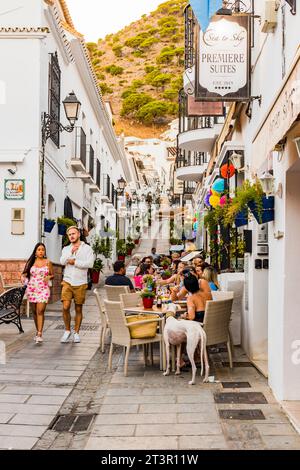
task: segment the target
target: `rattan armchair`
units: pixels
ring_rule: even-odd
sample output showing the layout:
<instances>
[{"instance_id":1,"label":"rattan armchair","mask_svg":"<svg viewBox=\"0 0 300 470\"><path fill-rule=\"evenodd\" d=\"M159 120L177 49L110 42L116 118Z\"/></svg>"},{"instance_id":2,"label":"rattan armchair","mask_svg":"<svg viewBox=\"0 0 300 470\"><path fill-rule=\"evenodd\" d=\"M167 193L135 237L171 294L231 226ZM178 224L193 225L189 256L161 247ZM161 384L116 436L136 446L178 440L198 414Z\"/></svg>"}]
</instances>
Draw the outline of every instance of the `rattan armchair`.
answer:
<instances>
[{"instance_id":1,"label":"rattan armchair","mask_svg":"<svg viewBox=\"0 0 300 470\"><path fill-rule=\"evenodd\" d=\"M207 301L206 304L204 319L203 328L207 336L207 346L210 346L225 343L227 347L229 359L230 368L233 368L232 355L233 345L232 345L229 327L232 308L233 299L220 300Z\"/></svg>"},{"instance_id":2,"label":"rattan armchair","mask_svg":"<svg viewBox=\"0 0 300 470\"><path fill-rule=\"evenodd\" d=\"M100 294L98 289L95 288L93 291L96 297L97 303L99 310L101 324L100 333L100 348L102 353L106 352L105 351L105 338L109 330L110 329L108 320L106 314L103 300L101 294Z\"/></svg>"},{"instance_id":3,"label":"rattan armchair","mask_svg":"<svg viewBox=\"0 0 300 470\"><path fill-rule=\"evenodd\" d=\"M136 307L140 306L142 303L142 301L140 293L130 293L128 294L122 294L121 293L120 298L123 308L127 308Z\"/></svg>"},{"instance_id":4,"label":"rattan armchair","mask_svg":"<svg viewBox=\"0 0 300 470\"><path fill-rule=\"evenodd\" d=\"M128 366L128 360L131 347L138 345L146 345L158 342L160 344L160 348L163 348L163 338L162 334L156 334L155 337L139 339L132 339L130 333L130 329L132 326L146 324L154 321L153 319L138 321L127 324L125 314L123 310L121 302L104 301L105 310L107 315L112 335L109 357L109 370L112 370L112 362L113 346L114 344L122 346L126 348L124 364L124 375L127 376ZM163 318L157 318L157 322L163 321ZM145 366L146 364L146 357L144 353Z\"/></svg>"},{"instance_id":5,"label":"rattan armchair","mask_svg":"<svg viewBox=\"0 0 300 470\"><path fill-rule=\"evenodd\" d=\"M130 291L129 286L113 286L105 285L105 289L107 298L107 300L112 301L120 301L120 295L122 294L126 294L130 293Z\"/></svg>"}]
</instances>

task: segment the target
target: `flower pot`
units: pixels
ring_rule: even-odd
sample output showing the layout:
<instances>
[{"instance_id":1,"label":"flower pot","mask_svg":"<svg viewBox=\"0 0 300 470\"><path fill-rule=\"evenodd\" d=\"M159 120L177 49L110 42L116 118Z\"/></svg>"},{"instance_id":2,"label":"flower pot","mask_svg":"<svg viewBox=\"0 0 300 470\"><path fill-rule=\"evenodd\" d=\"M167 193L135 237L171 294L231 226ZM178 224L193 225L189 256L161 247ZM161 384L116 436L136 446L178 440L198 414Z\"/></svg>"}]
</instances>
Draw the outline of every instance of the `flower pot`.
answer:
<instances>
[{"instance_id":1,"label":"flower pot","mask_svg":"<svg viewBox=\"0 0 300 470\"><path fill-rule=\"evenodd\" d=\"M128 256L132 255L132 249L127 249L127 254Z\"/></svg>"},{"instance_id":2,"label":"flower pot","mask_svg":"<svg viewBox=\"0 0 300 470\"><path fill-rule=\"evenodd\" d=\"M274 204L275 200L274 196L268 196L270 197L263 196L262 201L263 209L261 215L257 210L256 203L253 201L249 201L248 205L252 213L259 224L262 224L267 223L274 220Z\"/></svg>"},{"instance_id":3,"label":"flower pot","mask_svg":"<svg viewBox=\"0 0 300 470\"><path fill-rule=\"evenodd\" d=\"M63 236L65 235L67 230L67 226L63 224L59 224L58 222L58 234Z\"/></svg>"},{"instance_id":4,"label":"flower pot","mask_svg":"<svg viewBox=\"0 0 300 470\"><path fill-rule=\"evenodd\" d=\"M118 261L125 261L125 255L118 255Z\"/></svg>"},{"instance_id":5,"label":"flower pot","mask_svg":"<svg viewBox=\"0 0 300 470\"><path fill-rule=\"evenodd\" d=\"M153 307L154 301L154 297L143 297L143 305L145 309L151 309Z\"/></svg>"},{"instance_id":6,"label":"flower pot","mask_svg":"<svg viewBox=\"0 0 300 470\"><path fill-rule=\"evenodd\" d=\"M56 222L48 219L44 219L44 232L51 233L52 230Z\"/></svg>"},{"instance_id":7,"label":"flower pot","mask_svg":"<svg viewBox=\"0 0 300 470\"><path fill-rule=\"evenodd\" d=\"M248 219L246 210L238 213L235 219L235 225L237 228L248 224Z\"/></svg>"},{"instance_id":8,"label":"flower pot","mask_svg":"<svg viewBox=\"0 0 300 470\"><path fill-rule=\"evenodd\" d=\"M137 240L134 240L135 245L138 245L139 243L139 239L135 239Z\"/></svg>"},{"instance_id":9,"label":"flower pot","mask_svg":"<svg viewBox=\"0 0 300 470\"><path fill-rule=\"evenodd\" d=\"M99 279L100 273L99 271L92 270L91 276L92 280L93 285L94 284L98 284L99 283Z\"/></svg>"}]
</instances>

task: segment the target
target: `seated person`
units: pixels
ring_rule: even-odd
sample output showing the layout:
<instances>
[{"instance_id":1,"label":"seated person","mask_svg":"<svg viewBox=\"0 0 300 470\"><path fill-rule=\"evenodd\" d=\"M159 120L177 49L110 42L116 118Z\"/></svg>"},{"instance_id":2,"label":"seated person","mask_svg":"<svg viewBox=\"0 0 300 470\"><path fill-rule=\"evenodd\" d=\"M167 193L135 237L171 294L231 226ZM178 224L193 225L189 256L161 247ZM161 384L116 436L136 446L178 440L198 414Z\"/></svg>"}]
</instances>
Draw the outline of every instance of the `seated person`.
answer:
<instances>
[{"instance_id":1,"label":"seated person","mask_svg":"<svg viewBox=\"0 0 300 470\"><path fill-rule=\"evenodd\" d=\"M125 274L126 273L124 261L116 261L113 266L114 271L113 275L106 278L105 285L112 286L129 286L129 288L131 292L135 292L135 290L131 281Z\"/></svg>"},{"instance_id":2,"label":"seated person","mask_svg":"<svg viewBox=\"0 0 300 470\"><path fill-rule=\"evenodd\" d=\"M217 272L212 266L209 266L205 268L202 275L202 278L206 280L209 284L210 288L212 291L216 291L220 290L220 286L218 281Z\"/></svg>"},{"instance_id":3,"label":"seated person","mask_svg":"<svg viewBox=\"0 0 300 470\"><path fill-rule=\"evenodd\" d=\"M183 287L183 277L182 272L186 267L186 263L184 262L179 261L179 263L177 265L177 270L170 278L166 279L161 279L157 280L157 285L161 286L166 285L173 283L178 286Z\"/></svg>"},{"instance_id":4,"label":"seated person","mask_svg":"<svg viewBox=\"0 0 300 470\"><path fill-rule=\"evenodd\" d=\"M143 277L146 275L154 275L154 271L155 272L151 264L141 263L140 268L140 274L138 275L133 277L135 288L139 289L143 289Z\"/></svg>"},{"instance_id":5,"label":"seated person","mask_svg":"<svg viewBox=\"0 0 300 470\"><path fill-rule=\"evenodd\" d=\"M182 316L182 318L203 323L204 318L206 301L212 300L211 292L207 281L202 279L201 282L201 287L199 286L199 282L194 275L191 274L184 278L184 285L186 289L190 294L187 299L187 313Z\"/></svg>"},{"instance_id":6,"label":"seated person","mask_svg":"<svg viewBox=\"0 0 300 470\"><path fill-rule=\"evenodd\" d=\"M201 279L201 275L202 271L200 267L196 268L196 269L192 267L193 268L190 268L184 269L182 273L184 278L189 277L191 274L196 279L198 283L200 288L205 290L211 294L211 292L208 284L206 280ZM184 287L179 287L177 286L171 289L171 299L172 301L176 301L184 299L188 296L188 291L184 285L182 286Z\"/></svg>"}]
</instances>

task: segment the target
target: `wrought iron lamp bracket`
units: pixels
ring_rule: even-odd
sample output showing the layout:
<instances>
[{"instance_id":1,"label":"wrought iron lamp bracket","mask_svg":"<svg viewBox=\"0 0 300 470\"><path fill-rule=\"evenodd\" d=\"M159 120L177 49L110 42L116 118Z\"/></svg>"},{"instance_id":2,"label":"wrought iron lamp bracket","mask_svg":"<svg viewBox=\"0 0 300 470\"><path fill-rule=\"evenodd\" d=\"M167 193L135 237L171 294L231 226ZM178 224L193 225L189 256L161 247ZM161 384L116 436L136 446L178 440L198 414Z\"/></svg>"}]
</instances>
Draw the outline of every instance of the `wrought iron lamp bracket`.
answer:
<instances>
[{"instance_id":1,"label":"wrought iron lamp bracket","mask_svg":"<svg viewBox=\"0 0 300 470\"><path fill-rule=\"evenodd\" d=\"M44 113L42 119L42 144L45 145L47 141L51 136L56 134L58 130L61 132L65 131L71 133L74 129L74 125L72 126L64 126L59 122L46 113Z\"/></svg>"},{"instance_id":2,"label":"wrought iron lamp bracket","mask_svg":"<svg viewBox=\"0 0 300 470\"><path fill-rule=\"evenodd\" d=\"M245 113L250 120L252 116L252 110L253 102L254 100L258 100L259 106L261 106L262 100L262 95L258 95L260 96L254 96L250 97L249 102L248 100L248 105L246 110Z\"/></svg>"},{"instance_id":3,"label":"wrought iron lamp bracket","mask_svg":"<svg viewBox=\"0 0 300 470\"><path fill-rule=\"evenodd\" d=\"M286 2L287 2L291 9L290 11L292 15L296 15L296 0L286 0Z\"/></svg>"}]
</instances>

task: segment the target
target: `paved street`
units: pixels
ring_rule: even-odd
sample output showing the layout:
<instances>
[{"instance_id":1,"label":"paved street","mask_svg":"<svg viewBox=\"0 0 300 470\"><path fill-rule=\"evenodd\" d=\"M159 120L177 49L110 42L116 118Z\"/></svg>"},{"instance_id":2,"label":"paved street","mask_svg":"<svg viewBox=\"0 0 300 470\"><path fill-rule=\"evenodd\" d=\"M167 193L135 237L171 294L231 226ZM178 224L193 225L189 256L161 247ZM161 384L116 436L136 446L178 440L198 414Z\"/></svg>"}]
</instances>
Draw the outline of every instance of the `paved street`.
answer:
<instances>
[{"instance_id":1,"label":"paved street","mask_svg":"<svg viewBox=\"0 0 300 470\"><path fill-rule=\"evenodd\" d=\"M225 351L214 348L211 352L212 370L216 383L203 384L198 371L196 386L188 386L191 372L188 368L179 376L164 377L159 369L158 351L156 351L155 366L144 368L141 351L133 350L130 357L128 378L123 376L123 358L121 348L115 350L112 374L107 371L108 344L105 354L99 353L99 319L94 297L90 292L86 306L80 344L63 344L59 342L63 329L59 303L49 306L43 344L38 346L33 343L34 332L32 319L23 319L25 335L18 335L14 327L1 325L1 339L5 339L8 345L7 364L0 366L0 447L4 449L300 449L300 438L270 392L265 378L253 367L240 349L236 347L235 368L230 372ZM143 240L139 250L148 253L154 243L159 251L164 251L164 241Z\"/></svg>"}]
</instances>

